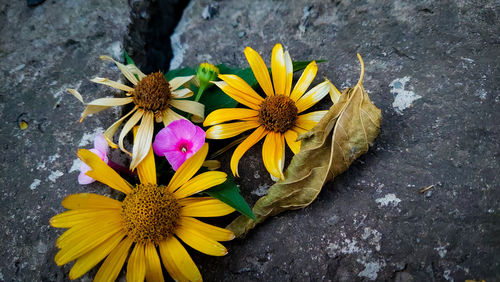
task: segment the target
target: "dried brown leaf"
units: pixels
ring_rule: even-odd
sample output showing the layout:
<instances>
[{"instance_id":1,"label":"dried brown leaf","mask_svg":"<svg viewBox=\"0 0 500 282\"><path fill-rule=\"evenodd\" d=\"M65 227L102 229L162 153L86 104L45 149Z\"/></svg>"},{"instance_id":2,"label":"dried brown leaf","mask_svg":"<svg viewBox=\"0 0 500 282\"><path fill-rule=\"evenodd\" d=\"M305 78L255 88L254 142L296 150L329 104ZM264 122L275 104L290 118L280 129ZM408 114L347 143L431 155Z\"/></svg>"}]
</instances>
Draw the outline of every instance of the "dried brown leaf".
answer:
<instances>
[{"instance_id":1,"label":"dried brown leaf","mask_svg":"<svg viewBox=\"0 0 500 282\"><path fill-rule=\"evenodd\" d=\"M381 120L381 111L372 103L363 87L362 82L364 74L364 64L358 53L361 66L361 76L355 87L344 90L338 101L312 130L298 138L302 140L301 151L294 156L285 173L285 180L278 182L269 188L267 195L260 198L252 209L258 220L255 221L244 216L240 216L231 223L227 228L234 232L237 237L244 237L248 231L267 218L278 214L284 211L304 208L313 202L326 182L347 170L354 160L368 151L370 145L378 134Z\"/></svg>"}]
</instances>

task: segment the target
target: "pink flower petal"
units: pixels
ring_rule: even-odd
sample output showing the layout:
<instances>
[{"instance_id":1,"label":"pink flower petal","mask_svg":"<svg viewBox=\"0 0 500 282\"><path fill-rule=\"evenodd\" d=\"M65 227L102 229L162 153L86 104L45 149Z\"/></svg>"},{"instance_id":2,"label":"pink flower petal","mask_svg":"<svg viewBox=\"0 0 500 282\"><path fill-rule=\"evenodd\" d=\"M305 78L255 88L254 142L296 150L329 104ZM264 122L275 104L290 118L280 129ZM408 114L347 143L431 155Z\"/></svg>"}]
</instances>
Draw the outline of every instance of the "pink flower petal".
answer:
<instances>
[{"instance_id":1,"label":"pink flower petal","mask_svg":"<svg viewBox=\"0 0 500 282\"><path fill-rule=\"evenodd\" d=\"M84 174L90 170L90 168L89 166L82 162L80 169L81 172L80 173L78 177L78 180L79 184L84 185L92 183L95 181L94 179Z\"/></svg>"},{"instance_id":2,"label":"pink flower petal","mask_svg":"<svg viewBox=\"0 0 500 282\"><path fill-rule=\"evenodd\" d=\"M109 152L109 145L103 134L99 134L95 137L94 142L94 149L98 149L97 150L106 154Z\"/></svg>"},{"instance_id":3,"label":"pink flower petal","mask_svg":"<svg viewBox=\"0 0 500 282\"><path fill-rule=\"evenodd\" d=\"M175 171L181 166L184 161L196 153L203 145L205 141L205 132L199 127L186 120L178 120L172 122L158 133L153 144L154 153L160 156L165 156Z\"/></svg>"}]
</instances>

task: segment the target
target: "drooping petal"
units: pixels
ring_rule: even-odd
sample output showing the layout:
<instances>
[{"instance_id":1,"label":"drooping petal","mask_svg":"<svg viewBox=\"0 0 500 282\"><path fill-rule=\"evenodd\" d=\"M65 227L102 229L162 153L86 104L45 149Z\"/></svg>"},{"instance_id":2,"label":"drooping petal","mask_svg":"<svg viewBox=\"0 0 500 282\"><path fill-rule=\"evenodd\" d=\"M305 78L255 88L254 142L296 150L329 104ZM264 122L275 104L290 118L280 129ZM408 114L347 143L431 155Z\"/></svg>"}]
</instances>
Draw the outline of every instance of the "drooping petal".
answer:
<instances>
[{"instance_id":1,"label":"drooping petal","mask_svg":"<svg viewBox=\"0 0 500 282\"><path fill-rule=\"evenodd\" d=\"M298 100L297 99L296 106L297 108L299 113L311 107L318 102L329 93L329 91L330 87L326 81L319 84L311 89Z\"/></svg>"},{"instance_id":2,"label":"drooping petal","mask_svg":"<svg viewBox=\"0 0 500 282\"><path fill-rule=\"evenodd\" d=\"M80 193L78 194L73 194L65 197L62 202L62 206L68 209L121 209L122 204L121 202L102 195L90 193Z\"/></svg>"},{"instance_id":3,"label":"drooping petal","mask_svg":"<svg viewBox=\"0 0 500 282\"><path fill-rule=\"evenodd\" d=\"M127 194L131 193L131 185L125 181L122 177L106 164L97 156L93 153L88 150L80 149L78 152L78 156L81 160L92 168L92 170L88 171L87 175L100 182L107 185L112 188Z\"/></svg>"},{"instance_id":4,"label":"drooping petal","mask_svg":"<svg viewBox=\"0 0 500 282\"><path fill-rule=\"evenodd\" d=\"M129 68L128 68L124 65L116 61L110 57L108 56L103 55L99 57L102 60L111 61L115 63L122 73L132 84L137 85L138 81L138 80L130 70Z\"/></svg>"},{"instance_id":5,"label":"drooping petal","mask_svg":"<svg viewBox=\"0 0 500 282\"><path fill-rule=\"evenodd\" d=\"M245 131L258 127L261 124L256 120L249 120L251 121L246 121L215 125L209 128L206 133L206 137L209 139L224 139L236 136Z\"/></svg>"},{"instance_id":6,"label":"drooping petal","mask_svg":"<svg viewBox=\"0 0 500 282\"><path fill-rule=\"evenodd\" d=\"M176 90L183 85L184 85L190 81L194 78L194 75L190 75L192 76L184 76L176 77L171 80L168 82L170 86L171 90Z\"/></svg>"},{"instance_id":7,"label":"drooping petal","mask_svg":"<svg viewBox=\"0 0 500 282\"><path fill-rule=\"evenodd\" d=\"M244 53L257 81L267 96L274 96L273 88L270 77L268 69L265 64L261 56L254 50L250 47L245 47Z\"/></svg>"},{"instance_id":8,"label":"drooping petal","mask_svg":"<svg viewBox=\"0 0 500 282\"><path fill-rule=\"evenodd\" d=\"M269 131L265 130L263 126L260 126L241 143L235 150L231 158L230 165L233 175L238 176L239 176L238 171L238 165L239 161L245 152L252 146L263 138L268 132Z\"/></svg>"},{"instance_id":9,"label":"drooping petal","mask_svg":"<svg viewBox=\"0 0 500 282\"><path fill-rule=\"evenodd\" d=\"M328 79L324 79L327 81L330 88L329 91L330 96L333 103L334 104L338 101L341 95L341 92L335 87L333 83L331 83Z\"/></svg>"},{"instance_id":10,"label":"drooping petal","mask_svg":"<svg viewBox=\"0 0 500 282\"><path fill-rule=\"evenodd\" d=\"M313 128L323 117L328 111L324 110L325 111L317 111L297 116L296 125L304 129L309 130Z\"/></svg>"},{"instance_id":11,"label":"drooping petal","mask_svg":"<svg viewBox=\"0 0 500 282\"><path fill-rule=\"evenodd\" d=\"M131 92L135 90L133 88L115 81L110 80L106 78L96 77L92 79L90 80L92 82L101 84L106 85L112 87L116 89L122 90L127 92Z\"/></svg>"},{"instance_id":12,"label":"drooping petal","mask_svg":"<svg viewBox=\"0 0 500 282\"><path fill-rule=\"evenodd\" d=\"M212 217L223 216L228 214L234 212L235 209L217 199L211 198L206 198L197 197L193 198L188 198L180 199L178 203L182 205L181 214L182 216L191 217Z\"/></svg>"},{"instance_id":13,"label":"drooping petal","mask_svg":"<svg viewBox=\"0 0 500 282\"><path fill-rule=\"evenodd\" d=\"M269 173L275 177L280 179L284 179L282 168L284 161L284 145L283 134L274 132L269 132L269 134L267 135L262 148L262 155L264 164Z\"/></svg>"},{"instance_id":14,"label":"drooping petal","mask_svg":"<svg viewBox=\"0 0 500 282\"><path fill-rule=\"evenodd\" d=\"M240 103L255 110L258 110L260 105L261 101L254 99L250 96L232 87L227 83L223 81L214 81L213 83L221 89L222 91L235 100Z\"/></svg>"},{"instance_id":15,"label":"drooping petal","mask_svg":"<svg viewBox=\"0 0 500 282\"><path fill-rule=\"evenodd\" d=\"M165 127L166 127L172 122L176 120L184 119L187 120L186 118L180 115L171 109L164 110L162 120Z\"/></svg>"},{"instance_id":16,"label":"drooping petal","mask_svg":"<svg viewBox=\"0 0 500 282\"><path fill-rule=\"evenodd\" d=\"M238 76L237 75L229 74L220 74L218 77L225 82L231 87L245 94L246 95L248 100L259 103L263 101L263 98L244 80Z\"/></svg>"},{"instance_id":17,"label":"drooping petal","mask_svg":"<svg viewBox=\"0 0 500 282\"><path fill-rule=\"evenodd\" d=\"M114 123L104 132L104 136L108 142L109 146L110 146L113 148L118 148L118 144L117 146L113 141L113 137L115 133L125 119L133 113L139 108L136 106L128 113L124 116L122 117Z\"/></svg>"},{"instance_id":18,"label":"drooping petal","mask_svg":"<svg viewBox=\"0 0 500 282\"><path fill-rule=\"evenodd\" d=\"M173 99L170 103L170 105L178 109L191 114L203 120L204 118L204 105L198 102L187 100L179 100Z\"/></svg>"},{"instance_id":19,"label":"drooping petal","mask_svg":"<svg viewBox=\"0 0 500 282\"><path fill-rule=\"evenodd\" d=\"M227 249L221 244L216 241L209 238L200 233L195 230L187 228L183 226L178 226L175 230L175 234L183 241L188 245L193 248L199 251L208 255L217 256L222 256L227 254Z\"/></svg>"},{"instance_id":20,"label":"drooping petal","mask_svg":"<svg viewBox=\"0 0 500 282\"><path fill-rule=\"evenodd\" d=\"M207 116L202 126L209 126L233 120L237 120L251 118L258 118L259 112L255 110L251 109L239 108L228 108L224 109L219 109L212 112Z\"/></svg>"},{"instance_id":21,"label":"drooping petal","mask_svg":"<svg viewBox=\"0 0 500 282\"><path fill-rule=\"evenodd\" d=\"M274 91L276 95L285 95L285 91L287 79L286 66L285 57L282 45L277 43L272 50L271 65L272 78L272 82L274 86Z\"/></svg>"},{"instance_id":22,"label":"drooping petal","mask_svg":"<svg viewBox=\"0 0 500 282\"><path fill-rule=\"evenodd\" d=\"M201 167L208 153L208 143L205 143L200 150L196 153L190 158L184 162L176 172L168 185L168 191L173 192L183 184L187 182Z\"/></svg>"},{"instance_id":23,"label":"drooping petal","mask_svg":"<svg viewBox=\"0 0 500 282\"><path fill-rule=\"evenodd\" d=\"M140 243L136 243L131 253L127 263L127 270L126 277L127 281L144 281L146 274L146 265L144 248L144 244Z\"/></svg>"},{"instance_id":24,"label":"drooping petal","mask_svg":"<svg viewBox=\"0 0 500 282\"><path fill-rule=\"evenodd\" d=\"M132 116L125 124L122 129L119 136L118 144L120 149L124 152L130 155L132 154L129 151L125 149L123 142L125 137L132 129L143 117L145 113L142 109L138 109Z\"/></svg>"},{"instance_id":25,"label":"drooping petal","mask_svg":"<svg viewBox=\"0 0 500 282\"><path fill-rule=\"evenodd\" d=\"M101 266L93 280L97 282L104 281L115 281L122 268L124 263L127 258L129 250L133 242L129 237L126 237L108 256Z\"/></svg>"},{"instance_id":26,"label":"drooping petal","mask_svg":"<svg viewBox=\"0 0 500 282\"><path fill-rule=\"evenodd\" d=\"M106 109L110 108L112 106L105 106L87 105L83 113L81 115L79 122L82 122L84 118L88 116L89 115L97 113Z\"/></svg>"},{"instance_id":27,"label":"drooping petal","mask_svg":"<svg viewBox=\"0 0 500 282\"><path fill-rule=\"evenodd\" d=\"M175 98L179 99L191 97L193 95L193 91L187 88L184 88L180 89L172 91L172 96Z\"/></svg>"},{"instance_id":28,"label":"drooping petal","mask_svg":"<svg viewBox=\"0 0 500 282\"><path fill-rule=\"evenodd\" d=\"M151 147L152 139L154 128L154 114L148 111L144 113L141 123L137 132L137 135L133 146L132 159L130 166L131 170L135 169L140 162L145 158L149 151Z\"/></svg>"},{"instance_id":29,"label":"drooping petal","mask_svg":"<svg viewBox=\"0 0 500 282\"><path fill-rule=\"evenodd\" d=\"M181 186L178 190L173 193L178 198L184 198L205 190L214 186L221 184L225 182L227 178L227 174L223 172L215 171L207 172L198 175L194 177Z\"/></svg>"},{"instance_id":30,"label":"drooping petal","mask_svg":"<svg viewBox=\"0 0 500 282\"><path fill-rule=\"evenodd\" d=\"M285 56L286 77L285 91L284 95L286 96L290 96L292 83L293 79L293 64L290 55L288 51L286 51L284 56Z\"/></svg>"},{"instance_id":31,"label":"drooping petal","mask_svg":"<svg viewBox=\"0 0 500 282\"><path fill-rule=\"evenodd\" d=\"M75 89L68 88L67 90L76 98L82 103L85 104L82 97L80 93Z\"/></svg>"},{"instance_id":32,"label":"drooping petal","mask_svg":"<svg viewBox=\"0 0 500 282\"><path fill-rule=\"evenodd\" d=\"M91 269L107 256L111 252L113 251L123 238L126 234L119 232L114 235L92 250L78 258L69 273L69 278L72 280L76 279L80 277Z\"/></svg>"},{"instance_id":33,"label":"drooping petal","mask_svg":"<svg viewBox=\"0 0 500 282\"><path fill-rule=\"evenodd\" d=\"M190 217L181 217L178 225L184 226L185 228L194 230L205 235L213 240L218 241L228 241L234 239L234 233L229 230L211 225L200 221L194 218Z\"/></svg>"},{"instance_id":34,"label":"drooping petal","mask_svg":"<svg viewBox=\"0 0 500 282\"><path fill-rule=\"evenodd\" d=\"M131 73L137 76L139 81L143 79L143 78L147 76L134 64L127 64L126 66Z\"/></svg>"},{"instance_id":35,"label":"drooping petal","mask_svg":"<svg viewBox=\"0 0 500 282\"><path fill-rule=\"evenodd\" d=\"M146 279L147 281L156 282L160 282L164 281L163 273L162 272L161 263L157 252L155 247L153 243L149 242L147 242L145 248L146 270Z\"/></svg>"},{"instance_id":36,"label":"drooping petal","mask_svg":"<svg viewBox=\"0 0 500 282\"><path fill-rule=\"evenodd\" d=\"M308 88L315 77L317 72L317 65L315 61L311 61L306 67L304 71L299 79L296 84L290 96L291 100L297 101L305 92Z\"/></svg>"},{"instance_id":37,"label":"drooping petal","mask_svg":"<svg viewBox=\"0 0 500 282\"><path fill-rule=\"evenodd\" d=\"M186 250L181 244L174 236L170 236L169 238L164 241L160 242L159 247L161 257L165 267L174 280L181 281L202 281L202 277L197 267Z\"/></svg>"}]
</instances>

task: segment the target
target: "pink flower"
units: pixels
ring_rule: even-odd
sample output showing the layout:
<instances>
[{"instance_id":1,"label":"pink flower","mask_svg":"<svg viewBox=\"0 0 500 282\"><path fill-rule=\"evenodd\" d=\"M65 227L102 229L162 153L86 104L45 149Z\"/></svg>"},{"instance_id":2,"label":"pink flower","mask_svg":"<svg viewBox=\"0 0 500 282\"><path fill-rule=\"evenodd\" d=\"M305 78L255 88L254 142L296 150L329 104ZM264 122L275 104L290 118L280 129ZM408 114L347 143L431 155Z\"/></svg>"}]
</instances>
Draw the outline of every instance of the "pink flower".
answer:
<instances>
[{"instance_id":1,"label":"pink flower","mask_svg":"<svg viewBox=\"0 0 500 282\"><path fill-rule=\"evenodd\" d=\"M109 146L107 141L102 134L100 134L95 137L94 142L94 148L89 150L98 156L107 164L109 163L109 160L107 155L109 151ZM78 177L78 180L79 184L83 185L92 183L96 180L85 174L85 173L89 171L90 167L84 163L82 162L80 169L80 173Z\"/></svg>"},{"instance_id":2,"label":"pink flower","mask_svg":"<svg viewBox=\"0 0 500 282\"><path fill-rule=\"evenodd\" d=\"M205 132L199 127L184 119L180 119L172 122L166 127L158 132L153 143L153 148L156 155L165 157L171 165L174 170L177 170L185 161L199 150L203 145L205 141Z\"/></svg>"}]
</instances>

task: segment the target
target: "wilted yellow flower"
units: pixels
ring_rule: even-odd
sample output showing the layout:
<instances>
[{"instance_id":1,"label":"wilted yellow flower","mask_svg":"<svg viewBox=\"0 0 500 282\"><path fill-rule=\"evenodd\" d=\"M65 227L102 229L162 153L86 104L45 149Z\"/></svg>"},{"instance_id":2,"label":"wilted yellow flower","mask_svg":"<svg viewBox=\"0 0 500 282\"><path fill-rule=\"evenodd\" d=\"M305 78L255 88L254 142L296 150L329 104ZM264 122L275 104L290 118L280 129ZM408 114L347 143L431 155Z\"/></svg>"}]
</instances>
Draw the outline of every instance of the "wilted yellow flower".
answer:
<instances>
[{"instance_id":1,"label":"wilted yellow flower","mask_svg":"<svg viewBox=\"0 0 500 282\"><path fill-rule=\"evenodd\" d=\"M136 104L132 110L109 127L103 134L114 149L119 146L122 151L132 155L132 160L130 165L130 169L134 169L145 157L152 142L154 122L163 122L165 126L174 120L182 119L183 117L171 109L172 107L191 114L195 116L198 120L203 120L204 114L204 105L197 102L182 99L192 96L193 92L189 89L180 87L189 82L194 76L177 77L167 81L161 72L152 73L148 75L143 74L134 64L124 65L114 60L108 56L100 56L102 60L112 61L116 64L123 74L133 85L132 87L104 78L97 77L90 80L93 82L103 84L121 90L126 91L126 97L120 98L100 98L86 104L86 110L82 113L81 122L87 115L96 113L113 106L119 106L131 103ZM140 126L137 135L136 143L134 142L132 153L125 149L122 141L129 131L140 121ZM112 141L115 133L122 123L127 117L130 117L123 127L118 139L118 146ZM74 96L84 103L81 94L74 89L68 89Z\"/></svg>"}]
</instances>

